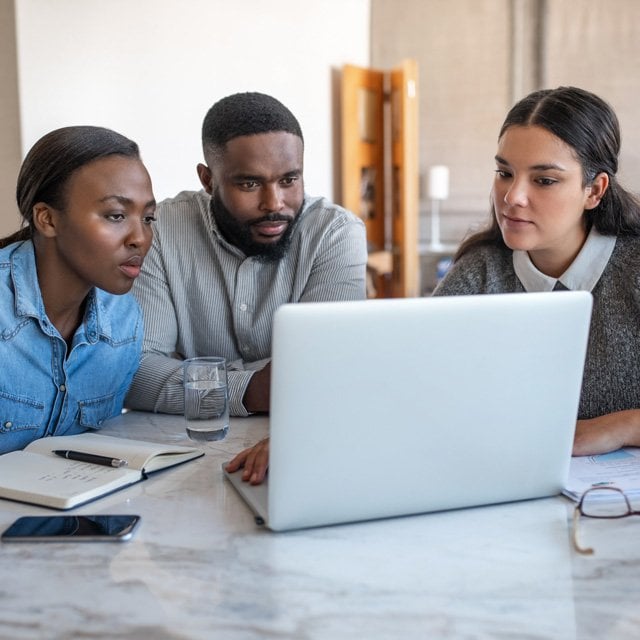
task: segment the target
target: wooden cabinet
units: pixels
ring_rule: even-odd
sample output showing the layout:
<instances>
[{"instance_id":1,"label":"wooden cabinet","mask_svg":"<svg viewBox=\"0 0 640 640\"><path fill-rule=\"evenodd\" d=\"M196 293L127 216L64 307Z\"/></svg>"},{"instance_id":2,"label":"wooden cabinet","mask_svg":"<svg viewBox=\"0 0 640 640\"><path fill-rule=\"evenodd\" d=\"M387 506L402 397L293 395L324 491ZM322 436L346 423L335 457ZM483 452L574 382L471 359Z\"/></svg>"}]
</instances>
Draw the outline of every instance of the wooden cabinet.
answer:
<instances>
[{"instance_id":1,"label":"wooden cabinet","mask_svg":"<svg viewBox=\"0 0 640 640\"><path fill-rule=\"evenodd\" d=\"M370 297L411 297L419 295L418 216L419 212L417 62L408 60L392 71L381 71L348 65L343 68L342 75L341 129L342 205L359 215L366 224L369 255Z\"/></svg>"}]
</instances>

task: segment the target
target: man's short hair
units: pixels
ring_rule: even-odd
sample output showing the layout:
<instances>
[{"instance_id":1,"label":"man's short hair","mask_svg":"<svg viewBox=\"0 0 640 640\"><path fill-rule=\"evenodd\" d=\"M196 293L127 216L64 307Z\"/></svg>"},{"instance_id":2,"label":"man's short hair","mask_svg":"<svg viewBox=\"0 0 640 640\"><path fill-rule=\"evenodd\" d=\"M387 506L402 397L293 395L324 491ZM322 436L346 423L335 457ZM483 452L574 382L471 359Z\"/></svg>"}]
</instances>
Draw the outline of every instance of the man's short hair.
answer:
<instances>
[{"instance_id":1,"label":"man's short hair","mask_svg":"<svg viewBox=\"0 0 640 640\"><path fill-rule=\"evenodd\" d=\"M256 92L246 92L230 95L220 100L211 107L204 118L202 129L202 142L205 153L222 151L227 142L237 137L242 136L273 132L285 132L293 134L303 140L302 132L298 121L288 108L276 99L268 95Z\"/></svg>"}]
</instances>

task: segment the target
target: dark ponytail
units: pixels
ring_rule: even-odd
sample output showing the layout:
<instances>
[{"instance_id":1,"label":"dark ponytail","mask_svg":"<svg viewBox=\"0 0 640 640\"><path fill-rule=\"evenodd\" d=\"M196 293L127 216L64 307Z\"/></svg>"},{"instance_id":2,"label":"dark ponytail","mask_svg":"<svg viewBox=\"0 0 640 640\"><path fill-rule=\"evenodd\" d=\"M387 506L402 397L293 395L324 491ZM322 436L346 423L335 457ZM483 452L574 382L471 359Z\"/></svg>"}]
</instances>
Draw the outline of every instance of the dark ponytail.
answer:
<instances>
[{"instance_id":1,"label":"dark ponytail","mask_svg":"<svg viewBox=\"0 0 640 640\"><path fill-rule=\"evenodd\" d=\"M0 240L0 248L17 241L27 240L33 237L33 210L36 203L43 202L58 210L64 210L65 206L66 187L71 176L75 171L95 160L112 155L120 155L139 159L139 150L136 143L110 129L92 126L74 126L57 129L47 134L35 143L23 161L17 180L16 197L18 208L23 220L22 229Z\"/></svg>"}]
</instances>

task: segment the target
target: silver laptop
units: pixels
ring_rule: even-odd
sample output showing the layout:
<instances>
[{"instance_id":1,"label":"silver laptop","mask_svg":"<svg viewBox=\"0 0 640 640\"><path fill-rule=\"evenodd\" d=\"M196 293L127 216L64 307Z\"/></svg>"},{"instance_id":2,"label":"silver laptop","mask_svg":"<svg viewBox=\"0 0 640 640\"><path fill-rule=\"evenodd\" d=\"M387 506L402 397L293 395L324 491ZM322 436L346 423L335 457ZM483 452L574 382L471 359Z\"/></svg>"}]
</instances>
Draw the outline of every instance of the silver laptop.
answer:
<instances>
[{"instance_id":1,"label":"silver laptop","mask_svg":"<svg viewBox=\"0 0 640 640\"><path fill-rule=\"evenodd\" d=\"M579 400L592 303L591 294L584 292L555 292L283 305L274 315L270 434L270 467L266 484L254 487L242 482L240 472L226 475L264 524L277 531L413 514L550 496L561 492L567 478Z\"/></svg>"}]
</instances>

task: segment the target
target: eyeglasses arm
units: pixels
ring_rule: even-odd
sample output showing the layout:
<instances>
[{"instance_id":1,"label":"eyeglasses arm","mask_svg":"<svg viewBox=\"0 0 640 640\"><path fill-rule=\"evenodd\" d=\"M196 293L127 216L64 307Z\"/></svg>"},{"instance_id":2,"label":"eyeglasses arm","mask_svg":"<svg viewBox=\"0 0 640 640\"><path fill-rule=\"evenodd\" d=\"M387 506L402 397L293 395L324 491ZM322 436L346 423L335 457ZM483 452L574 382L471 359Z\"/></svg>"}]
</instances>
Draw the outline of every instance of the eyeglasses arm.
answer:
<instances>
[{"instance_id":1,"label":"eyeglasses arm","mask_svg":"<svg viewBox=\"0 0 640 640\"><path fill-rule=\"evenodd\" d=\"M574 510L573 517L573 523L572 540L574 548L577 552L586 555L592 555L594 552L593 548L589 547L585 547L581 546L578 540L578 526L581 514L581 510L580 505L577 505Z\"/></svg>"}]
</instances>

